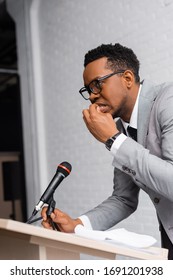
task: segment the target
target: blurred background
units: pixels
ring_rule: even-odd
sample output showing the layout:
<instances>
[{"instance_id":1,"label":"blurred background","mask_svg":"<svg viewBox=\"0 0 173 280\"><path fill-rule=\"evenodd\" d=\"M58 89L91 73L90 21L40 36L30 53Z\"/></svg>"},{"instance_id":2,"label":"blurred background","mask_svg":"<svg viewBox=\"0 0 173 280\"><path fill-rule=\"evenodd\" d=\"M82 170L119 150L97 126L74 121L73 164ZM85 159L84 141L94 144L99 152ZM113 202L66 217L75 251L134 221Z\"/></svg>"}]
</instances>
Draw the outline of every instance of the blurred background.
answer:
<instances>
[{"instance_id":1,"label":"blurred background","mask_svg":"<svg viewBox=\"0 0 173 280\"><path fill-rule=\"evenodd\" d=\"M82 110L88 107L89 103L81 98L78 91L83 85L82 77L84 56L87 51L103 43L119 43L133 49L141 63L140 75L142 79L146 78L159 83L173 80L173 69L171 61L173 60L173 0L147 0L143 1L135 0L48 0L0 0L0 126L1 130L0 143L0 218L8 218L21 221L25 221L31 214L41 195L56 172L57 165L63 161L71 162L72 168L71 175L62 182L55 194L56 206L70 215L76 217L100 203L112 193L113 176L112 157L102 144L98 142L88 133L82 118ZM160 245L160 239L156 214L153 206L146 194L141 191L139 207L133 215L116 226L140 233L154 236Z\"/></svg>"}]
</instances>

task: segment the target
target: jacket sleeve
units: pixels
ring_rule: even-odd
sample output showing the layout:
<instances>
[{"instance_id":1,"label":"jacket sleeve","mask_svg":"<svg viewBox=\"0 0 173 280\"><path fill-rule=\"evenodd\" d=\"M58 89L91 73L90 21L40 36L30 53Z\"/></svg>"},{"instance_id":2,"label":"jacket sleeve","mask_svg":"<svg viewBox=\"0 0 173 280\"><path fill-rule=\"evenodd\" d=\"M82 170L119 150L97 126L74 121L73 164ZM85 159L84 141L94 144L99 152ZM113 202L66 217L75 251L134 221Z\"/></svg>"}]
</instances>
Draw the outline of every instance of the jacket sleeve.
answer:
<instances>
[{"instance_id":1,"label":"jacket sleeve","mask_svg":"<svg viewBox=\"0 0 173 280\"><path fill-rule=\"evenodd\" d=\"M126 218L136 210L138 203L139 188L133 181L130 176L125 174L121 171L115 168L114 171L114 189L112 195L109 197L99 205L93 209L84 214L88 216L88 217L94 230L106 230L117 224L119 222Z\"/></svg>"},{"instance_id":2,"label":"jacket sleeve","mask_svg":"<svg viewBox=\"0 0 173 280\"><path fill-rule=\"evenodd\" d=\"M113 166L121 170L125 173L130 175L138 185L147 190L148 188L166 198L173 201L173 88L171 88L164 94L162 94L155 104L152 113L152 126L149 126L149 131L148 138L150 142L153 146L153 150L148 144L149 149L146 148L129 138L126 139L120 147L114 158L113 162Z\"/></svg>"}]
</instances>

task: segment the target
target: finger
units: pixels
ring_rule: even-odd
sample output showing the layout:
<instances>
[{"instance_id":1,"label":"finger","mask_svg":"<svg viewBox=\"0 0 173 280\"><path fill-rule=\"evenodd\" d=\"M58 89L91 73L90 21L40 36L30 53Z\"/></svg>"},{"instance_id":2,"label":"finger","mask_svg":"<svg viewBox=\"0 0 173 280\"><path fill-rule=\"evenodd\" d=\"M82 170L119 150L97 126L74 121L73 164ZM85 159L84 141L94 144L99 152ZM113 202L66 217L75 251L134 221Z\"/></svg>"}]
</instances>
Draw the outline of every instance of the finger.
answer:
<instances>
[{"instance_id":1,"label":"finger","mask_svg":"<svg viewBox=\"0 0 173 280\"><path fill-rule=\"evenodd\" d=\"M50 216L53 222L64 225L68 224L68 216L64 213L60 211L56 211L56 216L55 213L52 213L51 216Z\"/></svg>"},{"instance_id":2,"label":"finger","mask_svg":"<svg viewBox=\"0 0 173 280\"><path fill-rule=\"evenodd\" d=\"M42 221L42 223L41 223L44 228L48 229L52 229L53 230L52 226L51 225L48 220L46 221Z\"/></svg>"},{"instance_id":3,"label":"finger","mask_svg":"<svg viewBox=\"0 0 173 280\"><path fill-rule=\"evenodd\" d=\"M85 123L85 124L89 130L89 126L88 128L89 123L91 123L91 120L89 110L84 110L83 113L83 119Z\"/></svg>"},{"instance_id":4,"label":"finger","mask_svg":"<svg viewBox=\"0 0 173 280\"><path fill-rule=\"evenodd\" d=\"M41 215L44 221L48 220L47 219L47 214L46 214L48 207L43 207L41 213Z\"/></svg>"},{"instance_id":5,"label":"finger","mask_svg":"<svg viewBox=\"0 0 173 280\"><path fill-rule=\"evenodd\" d=\"M60 216L64 215L64 211L63 213L60 209L57 208L56 207L52 213L52 216L56 215L54 216Z\"/></svg>"},{"instance_id":6,"label":"finger","mask_svg":"<svg viewBox=\"0 0 173 280\"><path fill-rule=\"evenodd\" d=\"M96 114L98 111L99 106L96 104L91 104L89 107L89 113L92 114Z\"/></svg>"},{"instance_id":7,"label":"finger","mask_svg":"<svg viewBox=\"0 0 173 280\"><path fill-rule=\"evenodd\" d=\"M63 226L60 225L62 224L57 224L58 228L58 230L62 232L66 232L63 227Z\"/></svg>"},{"instance_id":8,"label":"finger","mask_svg":"<svg viewBox=\"0 0 173 280\"><path fill-rule=\"evenodd\" d=\"M60 210L56 208L55 210L54 208L54 212L51 213L50 217L54 222L58 223L60 218L66 216L66 214Z\"/></svg>"},{"instance_id":9,"label":"finger","mask_svg":"<svg viewBox=\"0 0 173 280\"><path fill-rule=\"evenodd\" d=\"M91 118L92 117L100 115L106 116L104 115L108 113L103 113L100 108L97 104L92 104L91 106L90 104L89 110Z\"/></svg>"}]
</instances>

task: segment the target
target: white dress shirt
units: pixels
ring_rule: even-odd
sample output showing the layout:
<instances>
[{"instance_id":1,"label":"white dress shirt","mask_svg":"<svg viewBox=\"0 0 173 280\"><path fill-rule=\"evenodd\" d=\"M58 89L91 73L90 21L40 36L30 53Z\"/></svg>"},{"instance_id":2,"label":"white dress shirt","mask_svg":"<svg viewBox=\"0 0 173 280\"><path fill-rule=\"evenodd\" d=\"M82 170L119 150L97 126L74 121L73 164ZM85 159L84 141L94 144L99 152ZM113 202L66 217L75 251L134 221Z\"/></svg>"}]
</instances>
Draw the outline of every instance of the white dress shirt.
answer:
<instances>
[{"instance_id":1,"label":"white dress shirt","mask_svg":"<svg viewBox=\"0 0 173 280\"><path fill-rule=\"evenodd\" d=\"M123 125L127 135L128 135L127 128L129 126L134 128L137 129L137 117L138 111L139 97L141 90L142 86L140 83L140 85L137 98L133 109L129 123L125 122L121 119ZM110 151L113 156L115 156L122 143L126 140L127 136L125 134L121 133L116 139L113 144ZM89 219L86 215L83 215L79 217L83 224L83 225L89 229L92 229L92 226Z\"/></svg>"}]
</instances>

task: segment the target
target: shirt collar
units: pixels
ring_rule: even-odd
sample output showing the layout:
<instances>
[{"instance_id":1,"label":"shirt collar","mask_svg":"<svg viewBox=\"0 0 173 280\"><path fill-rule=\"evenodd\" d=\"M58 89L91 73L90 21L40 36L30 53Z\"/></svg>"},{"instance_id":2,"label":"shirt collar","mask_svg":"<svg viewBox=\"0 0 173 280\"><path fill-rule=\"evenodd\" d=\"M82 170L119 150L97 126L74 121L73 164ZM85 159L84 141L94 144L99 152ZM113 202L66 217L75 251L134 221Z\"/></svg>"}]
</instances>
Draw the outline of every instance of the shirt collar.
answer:
<instances>
[{"instance_id":1,"label":"shirt collar","mask_svg":"<svg viewBox=\"0 0 173 280\"><path fill-rule=\"evenodd\" d=\"M133 109L129 123L126 122L121 119L123 125L125 129L126 131L128 126L135 128L136 130L137 128L137 117L138 111L139 97L141 90L142 86L141 83L138 91L138 93L137 98Z\"/></svg>"}]
</instances>

